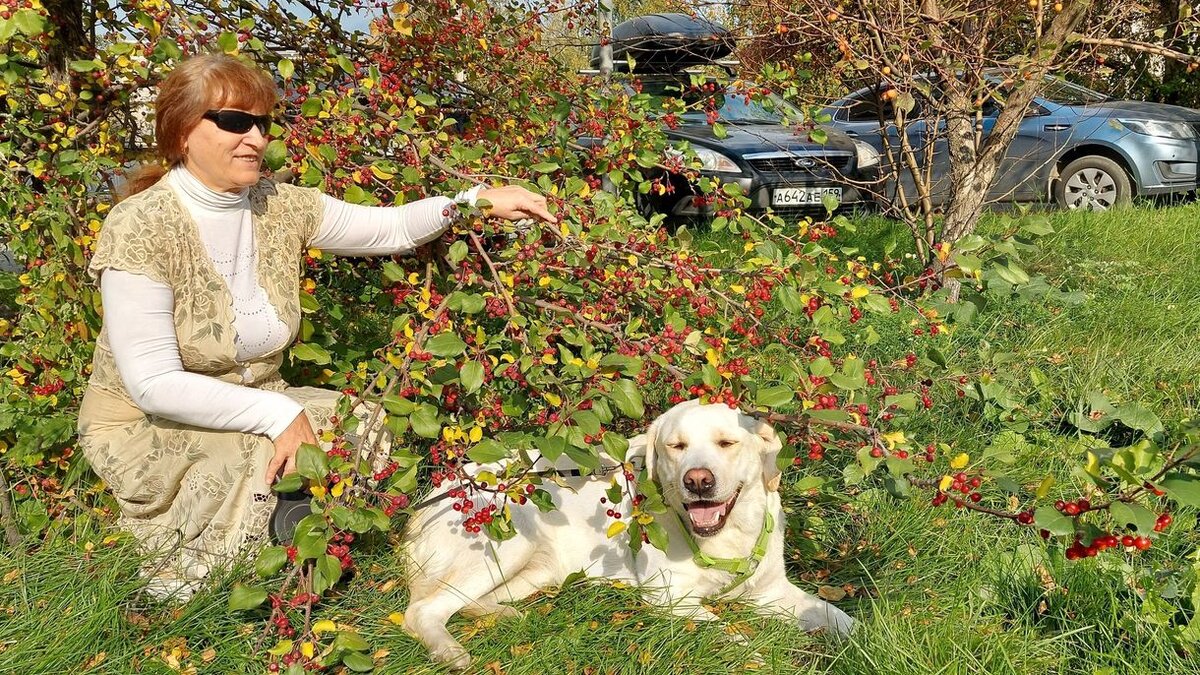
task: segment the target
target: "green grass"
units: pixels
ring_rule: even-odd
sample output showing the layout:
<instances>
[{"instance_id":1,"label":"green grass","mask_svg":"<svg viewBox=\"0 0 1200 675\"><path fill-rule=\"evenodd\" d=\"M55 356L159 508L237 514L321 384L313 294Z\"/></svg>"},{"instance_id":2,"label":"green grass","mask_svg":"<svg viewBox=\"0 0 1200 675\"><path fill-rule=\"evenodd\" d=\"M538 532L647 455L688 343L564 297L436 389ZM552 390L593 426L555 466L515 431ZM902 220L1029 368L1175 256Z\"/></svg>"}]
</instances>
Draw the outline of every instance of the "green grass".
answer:
<instances>
[{"instance_id":1,"label":"green grass","mask_svg":"<svg viewBox=\"0 0 1200 675\"><path fill-rule=\"evenodd\" d=\"M1192 607L1183 600L1174 616L1144 600L1147 578L1122 565L1136 559L1112 554L1072 564L1028 532L948 509L930 509L922 498L897 502L879 490L867 491L848 504L786 491L790 517L788 574L814 594L822 586L850 588L854 594L837 603L860 621L860 629L846 642L808 635L777 621L754 618L741 607L721 608L726 621L749 632L750 650L724 640L720 629L666 617L641 603L635 591L590 583L522 602L526 617L496 625L457 618L451 629L474 655L478 673L494 662L503 673L745 673L756 652L765 664L757 672L795 673L1000 674L1188 673L1200 671L1192 655L1171 640L1171 622L1186 623ZM970 364L983 342L1018 355L1011 367L1022 374L1035 367L1045 373L1066 403L1097 389L1117 401L1141 401L1169 425L1198 411L1200 304L1200 204L1172 208L1127 210L1112 214L1051 214L1055 231L1024 264L1060 285L1086 291L1087 302L1066 308L1045 302L990 307L976 324L958 330L948 351ZM179 609L148 603L137 595L136 559L128 544L102 545L103 532L85 530L71 538L59 537L31 555L0 550L0 673L79 673L130 673L170 673L173 647L181 667L194 666L198 672L257 672L255 618L226 614L228 580ZM320 617L356 626L381 654L378 673L437 673L420 647L387 618L405 605L397 558L387 543L360 553L360 572L346 590L320 607ZM1075 436L1043 430L1033 432L1012 473L1020 481L1034 481L1051 471L1068 493L1081 446ZM969 404L951 403L912 419L912 433L976 454L994 431L972 416ZM1172 529L1136 560L1139 568L1166 572L1189 569L1199 541L1193 513L1179 513ZM868 219L845 243L876 255L889 236L905 237L893 224ZM901 352L927 342L898 333L885 337L885 348ZM999 216L983 223L984 231L1001 226Z\"/></svg>"}]
</instances>

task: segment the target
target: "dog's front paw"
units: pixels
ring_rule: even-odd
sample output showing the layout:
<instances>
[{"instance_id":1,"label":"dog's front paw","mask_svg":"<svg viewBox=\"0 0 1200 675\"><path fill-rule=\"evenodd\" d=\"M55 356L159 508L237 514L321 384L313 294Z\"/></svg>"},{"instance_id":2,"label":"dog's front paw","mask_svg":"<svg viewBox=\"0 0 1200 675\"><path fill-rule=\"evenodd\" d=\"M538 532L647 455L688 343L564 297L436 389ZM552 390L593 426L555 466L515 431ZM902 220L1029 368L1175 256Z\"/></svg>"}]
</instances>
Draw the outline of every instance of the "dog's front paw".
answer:
<instances>
[{"instance_id":1,"label":"dog's front paw","mask_svg":"<svg viewBox=\"0 0 1200 675\"><path fill-rule=\"evenodd\" d=\"M430 652L430 656L435 662L443 664L455 671L462 671L469 667L471 660L470 654L460 645L455 643L453 644L444 646L436 650Z\"/></svg>"},{"instance_id":2,"label":"dog's front paw","mask_svg":"<svg viewBox=\"0 0 1200 675\"><path fill-rule=\"evenodd\" d=\"M829 606L824 629L831 634L841 637L847 636L853 631L856 624L855 620L841 610L832 606Z\"/></svg>"}]
</instances>

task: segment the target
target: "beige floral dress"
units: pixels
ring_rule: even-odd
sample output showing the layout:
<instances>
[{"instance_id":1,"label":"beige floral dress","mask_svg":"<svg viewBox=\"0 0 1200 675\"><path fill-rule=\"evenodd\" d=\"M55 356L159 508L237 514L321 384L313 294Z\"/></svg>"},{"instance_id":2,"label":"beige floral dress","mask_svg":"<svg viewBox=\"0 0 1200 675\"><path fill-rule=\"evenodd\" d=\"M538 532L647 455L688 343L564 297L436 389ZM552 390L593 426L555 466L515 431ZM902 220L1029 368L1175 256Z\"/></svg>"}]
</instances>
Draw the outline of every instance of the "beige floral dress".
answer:
<instances>
[{"instance_id":1,"label":"beige floral dress","mask_svg":"<svg viewBox=\"0 0 1200 675\"><path fill-rule=\"evenodd\" d=\"M273 441L262 435L198 428L141 412L124 389L106 335L103 330L96 345L92 372L79 414L79 445L97 474L112 492L120 506L119 525L133 534L149 556L142 574L155 579L185 583L202 579L214 568L228 567L241 553L264 539L276 499L265 483L265 469L274 452ZM175 329L184 370L240 384L284 393L303 405L317 433L328 427L341 393L317 388L288 386L278 374L285 346L247 362L236 361L233 300L223 278L215 271L193 220L165 180L118 204L106 219L89 270L94 277L109 268L143 275L173 288ZM257 279L294 340L300 325L299 299L302 253L320 224L321 208L319 191L262 180L249 191L257 256ZM375 444L386 445L389 439L379 433L370 435ZM383 447L370 450L385 455Z\"/></svg>"}]
</instances>

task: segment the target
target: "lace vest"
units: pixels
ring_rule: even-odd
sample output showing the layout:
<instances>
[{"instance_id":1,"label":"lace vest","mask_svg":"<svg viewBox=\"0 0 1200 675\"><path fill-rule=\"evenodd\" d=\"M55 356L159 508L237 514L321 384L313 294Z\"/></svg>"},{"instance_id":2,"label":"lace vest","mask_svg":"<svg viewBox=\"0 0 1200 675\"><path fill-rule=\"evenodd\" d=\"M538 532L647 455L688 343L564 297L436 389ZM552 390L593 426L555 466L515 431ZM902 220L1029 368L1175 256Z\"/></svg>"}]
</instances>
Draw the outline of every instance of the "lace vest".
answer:
<instances>
[{"instance_id":1,"label":"lace vest","mask_svg":"<svg viewBox=\"0 0 1200 675\"><path fill-rule=\"evenodd\" d=\"M288 327L290 337L286 345L245 363L236 360L233 299L223 278L214 269L199 234L197 225L165 180L117 204L104 221L88 271L95 280L106 267L140 274L171 287L174 294L174 324L184 369L234 383L271 389L284 387L278 372L287 345L295 338L300 326L299 288L303 250L320 226L321 206L319 190L274 183L264 179L248 190L257 255L256 277L282 322ZM101 332L95 351L89 385L114 392L133 404L120 379L105 330Z\"/></svg>"}]
</instances>

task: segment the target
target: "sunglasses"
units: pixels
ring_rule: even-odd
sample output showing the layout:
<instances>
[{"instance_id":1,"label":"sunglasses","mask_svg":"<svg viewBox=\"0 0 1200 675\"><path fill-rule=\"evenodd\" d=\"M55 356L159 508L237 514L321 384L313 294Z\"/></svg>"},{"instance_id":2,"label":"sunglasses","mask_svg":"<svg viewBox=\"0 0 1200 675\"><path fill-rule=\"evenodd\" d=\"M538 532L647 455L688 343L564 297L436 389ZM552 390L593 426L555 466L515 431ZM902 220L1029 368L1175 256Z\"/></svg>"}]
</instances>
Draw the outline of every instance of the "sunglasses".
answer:
<instances>
[{"instance_id":1,"label":"sunglasses","mask_svg":"<svg viewBox=\"0 0 1200 675\"><path fill-rule=\"evenodd\" d=\"M249 132L252 127L257 127L263 137L267 135L272 123L271 115L254 115L246 112L234 110L211 110L204 113L202 117L214 122L218 128L224 131L237 134L243 134Z\"/></svg>"}]
</instances>

